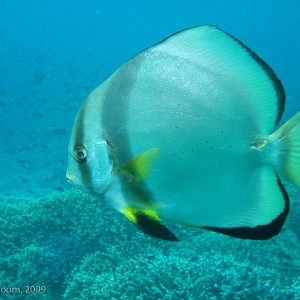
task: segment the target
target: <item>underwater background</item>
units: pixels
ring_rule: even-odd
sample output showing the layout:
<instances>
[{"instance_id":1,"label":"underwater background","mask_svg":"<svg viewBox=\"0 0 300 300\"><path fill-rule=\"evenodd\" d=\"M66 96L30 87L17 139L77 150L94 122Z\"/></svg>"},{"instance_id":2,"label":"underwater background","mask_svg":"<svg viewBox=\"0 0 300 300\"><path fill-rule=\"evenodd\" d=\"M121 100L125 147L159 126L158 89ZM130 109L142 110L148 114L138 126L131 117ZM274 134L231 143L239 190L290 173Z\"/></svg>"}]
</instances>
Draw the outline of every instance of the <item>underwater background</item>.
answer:
<instances>
[{"instance_id":1,"label":"underwater background","mask_svg":"<svg viewBox=\"0 0 300 300\"><path fill-rule=\"evenodd\" d=\"M1 145L0 198L0 299L248 299L300 299L300 205L299 192L285 182L291 201L290 213L280 235L266 241L248 241L172 224L167 225L181 241L177 243L156 240L141 233L120 214L103 205L97 200L71 188L65 180L68 141L75 116L86 96L123 63L139 52L179 30L203 24L213 24L228 32L246 44L273 68L285 87L287 98L283 122L300 109L300 88L299 84L300 66L300 2L296 0L277 1L244 0L201 0L103 1L97 0L77 1L41 1L3 0L0 4L0 137Z\"/></svg>"}]
</instances>

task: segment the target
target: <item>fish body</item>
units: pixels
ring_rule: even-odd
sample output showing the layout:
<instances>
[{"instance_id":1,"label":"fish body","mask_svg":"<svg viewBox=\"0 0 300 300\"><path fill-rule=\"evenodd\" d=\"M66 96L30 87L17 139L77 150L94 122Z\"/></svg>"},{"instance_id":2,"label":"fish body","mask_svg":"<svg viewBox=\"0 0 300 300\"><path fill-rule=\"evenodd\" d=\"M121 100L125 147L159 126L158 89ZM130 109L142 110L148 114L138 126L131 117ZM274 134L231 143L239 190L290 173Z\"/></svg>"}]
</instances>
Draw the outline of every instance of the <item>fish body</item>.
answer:
<instances>
[{"instance_id":1,"label":"fish body","mask_svg":"<svg viewBox=\"0 0 300 300\"><path fill-rule=\"evenodd\" d=\"M299 177L298 139L300 114L296 115L280 129L274 132L284 110L285 94L281 83L271 68L252 51L236 39L214 26L198 26L178 33L137 55L122 66L109 78L88 96L75 120L69 146L69 161L67 175L70 182L102 199L111 206L121 212L140 229L151 236L169 240L176 240L175 236L161 224L161 219L167 220L191 226L204 228L240 238L261 239L270 238L278 233L287 215L289 207L288 196L280 180L280 175L284 176L296 186L300 187Z\"/></svg>"}]
</instances>

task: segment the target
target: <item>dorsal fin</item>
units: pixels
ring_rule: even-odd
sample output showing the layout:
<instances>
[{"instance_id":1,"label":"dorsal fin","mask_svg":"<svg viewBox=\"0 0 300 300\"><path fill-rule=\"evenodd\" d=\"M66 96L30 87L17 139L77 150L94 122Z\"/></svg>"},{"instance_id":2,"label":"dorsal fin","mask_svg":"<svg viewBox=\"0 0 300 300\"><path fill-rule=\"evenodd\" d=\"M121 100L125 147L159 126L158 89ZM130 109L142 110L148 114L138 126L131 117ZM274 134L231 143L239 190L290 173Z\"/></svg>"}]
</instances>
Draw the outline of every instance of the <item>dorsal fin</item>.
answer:
<instances>
[{"instance_id":1,"label":"dorsal fin","mask_svg":"<svg viewBox=\"0 0 300 300\"><path fill-rule=\"evenodd\" d=\"M262 134L267 134L271 132L281 119L284 108L285 100L285 93L282 85L272 69L250 49L241 42L227 33L214 26L205 25L192 28L178 32L154 46L143 52L146 54L156 54L160 53L176 57L181 57L195 65L204 68L213 73L217 76L220 75L220 80L228 80L240 94L244 102L246 98L246 109L253 111L253 115L255 115Z\"/></svg>"}]
</instances>

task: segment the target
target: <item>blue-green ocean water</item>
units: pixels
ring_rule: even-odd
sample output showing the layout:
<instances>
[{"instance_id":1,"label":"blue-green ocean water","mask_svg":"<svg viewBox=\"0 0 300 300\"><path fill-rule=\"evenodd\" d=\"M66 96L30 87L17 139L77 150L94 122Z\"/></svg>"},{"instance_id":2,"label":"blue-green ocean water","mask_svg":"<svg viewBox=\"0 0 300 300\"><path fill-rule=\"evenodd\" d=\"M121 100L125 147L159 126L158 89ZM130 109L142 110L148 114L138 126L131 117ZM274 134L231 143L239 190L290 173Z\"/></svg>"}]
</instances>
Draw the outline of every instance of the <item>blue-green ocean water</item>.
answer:
<instances>
[{"instance_id":1,"label":"blue-green ocean water","mask_svg":"<svg viewBox=\"0 0 300 300\"><path fill-rule=\"evenodd\" d=\"M0 299L239 299L300 299L300 205L299 192L286 183L291 200L291 211L280 235L268 241L247 241L170 224L171 228L182 242L176 243L155 240L140 233L119 214L103 206L96 200L69 188L65 178L68 140L74 118L85 97L125 61L137 53L179 30L201 24L214 24L241 40L273 68L285 87L287 99L284 121L299 109L300 39L300 2L295 0L280 1L238 0L136 1L95 1L3 0L0 4L0 134L1 147L0 190L1 209L0 220Z\"/></svg>"}]
</instances>

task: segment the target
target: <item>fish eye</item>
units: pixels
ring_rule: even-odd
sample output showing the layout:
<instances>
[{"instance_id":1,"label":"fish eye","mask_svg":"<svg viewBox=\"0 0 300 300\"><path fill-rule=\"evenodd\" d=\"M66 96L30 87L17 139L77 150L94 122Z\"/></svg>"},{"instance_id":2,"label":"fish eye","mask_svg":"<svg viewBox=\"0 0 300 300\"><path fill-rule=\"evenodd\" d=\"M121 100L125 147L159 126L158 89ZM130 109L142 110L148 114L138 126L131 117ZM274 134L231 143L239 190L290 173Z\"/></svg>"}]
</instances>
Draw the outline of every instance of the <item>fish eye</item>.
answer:
<instances>
[{"instance_id":1,"label":"fish eye","mask_svg":"<svg viewBox=\"0 0 300 300\"><path fill-rule=\"evenodd\" d=\"M81 147L77 147L74 151L74 155L75 159L79 162L84 162L86 160L87 156L87 152L85 148Z\"/></svg>"}]
</instances>

